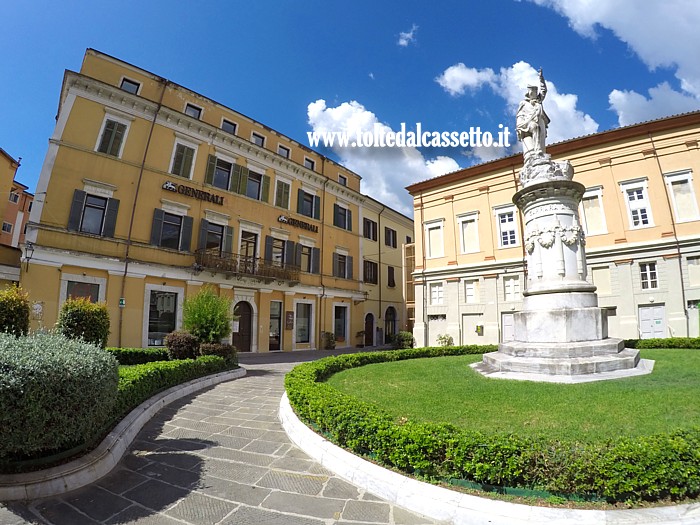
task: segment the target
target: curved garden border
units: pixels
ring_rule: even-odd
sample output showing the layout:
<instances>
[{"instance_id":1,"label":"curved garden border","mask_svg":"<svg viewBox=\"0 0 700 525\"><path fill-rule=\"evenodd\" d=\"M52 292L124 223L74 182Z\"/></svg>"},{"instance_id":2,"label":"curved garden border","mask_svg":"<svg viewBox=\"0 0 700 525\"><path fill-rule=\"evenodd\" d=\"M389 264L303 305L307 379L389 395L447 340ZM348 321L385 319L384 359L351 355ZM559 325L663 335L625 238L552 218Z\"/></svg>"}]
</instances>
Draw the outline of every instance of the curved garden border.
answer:
<instances>
[{"instance_id":1,"label":"curved garden border","mask_svg":"<svg viewBox=\"0 0 700 525\"><path fill-rule=\"evenodd\" d=\"M83 456L65 464L43 470L20 474L0 475L0 501L27 500L53 496L77 489L96 481L110 472L119 462L143 426L162 408L172 402L204 388L245 376L247 372L245 368L239 368L234 370L203 377L170 388L150 398L128 413L94 450Z\"/></svg>"}]
</instances>

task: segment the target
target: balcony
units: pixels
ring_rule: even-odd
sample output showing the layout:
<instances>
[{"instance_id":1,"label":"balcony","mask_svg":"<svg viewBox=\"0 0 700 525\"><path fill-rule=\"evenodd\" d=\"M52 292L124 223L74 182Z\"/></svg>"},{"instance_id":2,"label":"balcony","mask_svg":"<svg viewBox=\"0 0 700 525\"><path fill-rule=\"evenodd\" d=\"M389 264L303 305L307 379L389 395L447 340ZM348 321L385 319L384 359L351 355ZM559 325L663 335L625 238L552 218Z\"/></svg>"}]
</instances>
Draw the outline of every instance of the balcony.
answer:
<instances>
[{"instance_id":1,"label":"balcony","mask_svg":"<svg viewBox=\"0 0 700 525\"><path fill-rule=\"evenodd\" d=\"M221 253L218 249L214 250L196 250L195 255L196 264L203 270L224 274L228 280L233 277L240 279L244 277L251 277L268 283L276 280L280 282L287 281L291 285L296 285L299 281L300 267L237 254Z\"/></svg>"}]
</instances>

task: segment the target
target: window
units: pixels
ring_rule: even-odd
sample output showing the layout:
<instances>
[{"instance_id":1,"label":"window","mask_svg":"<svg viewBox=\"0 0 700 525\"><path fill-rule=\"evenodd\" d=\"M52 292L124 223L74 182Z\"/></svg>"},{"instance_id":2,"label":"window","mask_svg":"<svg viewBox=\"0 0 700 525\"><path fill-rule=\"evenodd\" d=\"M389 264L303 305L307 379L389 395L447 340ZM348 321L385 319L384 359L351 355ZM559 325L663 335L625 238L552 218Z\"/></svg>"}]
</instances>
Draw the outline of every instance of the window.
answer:
<instances>
[{"instance_id":1,"label":"window","mask_svg":"<svg viewBox=\"0 0 700 525\"><path fill-rule=\"evenodd\" d=\"M503 278L504 292L504 300L513 302L520 300L520 283L519 276L509 276Z\"/></svg>"},{"instance_id":2,"label":"window","mask_svg":"<svg viewBox=\"0 0 700 525\"><path fill-rule=\"evenodd\" d=\"M320 249L311 246L303 245L298 242L295 246L295 264L300 267L301 271L316 274L320 273Z\"/></svg>"},{"instance_id":3,"label":"window","mask_svg":"<svg viewBox=\"0 0 700 525\"><path fill-rule=\"evenodd\" d=\"M240 252L241 256L248 258L255 258L257 253L257 243L258 235L259 234L247 231L242 231L241 236L241 247Z\"/></svg>"},{"instance_id":4,"label":"window","mask_svg":"<svg viewBox=\"0 0 700 525\"><path fill-rule=\"evenodd\" d=\"M652 289L658 289L658 283L656 263L640 263L641 285L642 290Z\"/></svg>"},{"instance_id":5,"label":"window","mask_svg":"<svg viewBox=\"0 0 700 525\"><path fill-rule=\"evenodd\" d=\"M585 233L591 235L607 233L607 229L603 207L602 194L602 185L598 187L587 189L583 196L581 204L582 212L581 217Z\"/></svg>"},{"instance_id":6,"label":"window","mask_svg":"<svg viewBox=\"0 0 700 525\"><path fill-rule=\"evenodd\" d=\"M387 266L387 286L393 289L396 285L395 278L395 268L392 266Z\"/></svg>"},{"instance_id":7,"label":"window","mask_svg":"<svg viewBox=\"0 0 700 525\"><path fill-rule=\"evenodd\" d=\"M297 212L308 217L319 219L320 215L320 197L306 192L300 188L298 191L297 208Z\"/></svg>"},{"instance_id":8,"label":"window","mask_svg":"<svg viewBox=\"0 0 700 525\"><path fill-rule=\"evenodd\" d=\"M201 117L202 112L202 108L201 108L189 103L187 103L185 109L185 114L192 117L196 119L200 119Z\"/></svg>"},{"instance_id":9,"label":"window","mask_svg":"<svg viewBox=\"0 0 700 525\"><path fill-rule=\"evenodd\" d=\"M264 147L265 142L265 138L264 136L254 132L252 132L251 137L251 142L261 147Z\"/></svg>"},{"instance_id":10,"label":"window","mask_svg":"<svg viewBox=\"0 0 700 525\"><path fill-rule=\"evenodd\" d=\"M19 200L19 194L13 191L14 192L10 192L9 197L9 201L15 203L17 203Z\"/></svg>"},{"instance_id":11,"label":"window","mask_svg":"<svg viewBox=\"0 0 700 525\"><path fill-rule=\"evenodd\" d=\"M12 233L12 224L7 222L3 222L2 225L2 231L6 233Z\"/></svg>"},{"instance_id":12,"label":"window","mask_svg":"<svg viewBox=\"0 0 700 525\"><path fill-rule=\"evenodd\" d=\"M692 183L692 175L690 171L680 173L668 174L664 176L673 204L676 220L679 222L691 221L700 219L698 211L698 206Z\"/></svg>"},{"instance_id":13,"label":"window","mask_svg":"<svg viewBox=\"0 0 700 525\"><path fill-rule=\"evenodd\" d=\"M290 158L290 153L291 153L289 148L280 144L279 146L278 144L278 151L277 151L279 155L285 158Z\"/></svg>"},{"instance_id":14,"label":"window","mask_svg":"<svg viewBox=\"0 0 700 525\"><path fill-rule=\"evenodd\" d=\"M312 247L303 245L299 245L300 261L300 270L304 272L310 273L312 266L311 267L312 259Z\"/></svg>"},{"instance_id":15,"label":"window","mask_svg":"<svg viewBox=\"0 0 700 525\"><path fill-rule=\"evenodd\" d=\"M394 307L391 306L386 309L385 314L385 345L391 342L393 337L397 332L397 313Z\"/></svg>"},{"instance_id":16,"label":"window","mask_svg":"<svg viewBox=\"0 0 700 525\"><path fill-rule=\"evenodd\" d=\"M152 291L150 293L148 324L148 346L162 346L164 343L165 336L176 329L176 325L178 297L177 293L162 291Z\"/></svg>"},{"instance_id":17,"label":"window","mask_svg":"<svg viewBox=\"0 0 700 525\"><path fill-rule=\"evenodd\" d=\"M75 190L69 215L68 226L68 230L81 232L109 237L114 237L119 201L118 199L97 196L88 193L82 190Z\"/></svg>"},{"instance_id":18,"label":"window","mask_svg":"<svg viewBox=\"0 0 700 525\"><path fill-rule=\"evenodd\" d=\"M31 212L33 204L33 201L30 201L27 209L28 212Z\"/></svg>"},{"instance_id":19,"label":"window","mask_svg":"<svg viewBox=\"0 0 700 525\"><path fill-rule=\"evenodd\" d=\"M700 257L689 257L687 260L688 268L689 286L700 286Z\"/></svg>"},{"instance_id":20,"label":"window","mask_svg":"<svg viewBox=\"0 0 700 525\"><path fill-rule=\"evenodd\" d=\"M71 281L67 281L67 288L66 297L74 299L85 298L89 300L90 302L95 303L99 301L99 291L100 287L99 284L86 282Z\"/></svg>"},{"instance_id":21,"label":"window","mask_svg":"<svg viewBox=\"0 0 700 525\"><path fill-rule=\"evenodd\" d=\"M120 89L121 89L132 94L138 94L140 87L140 83L126 78L121 81Z\"/></svg>"},{"instance_id":22,"label":"window","mask_svg":"<svg viewBox=\"0 0 700 525\"><path fill-rule=\"evenodd\" d=\"M219 255L222 253L224 247L225 231L226 227L224 225L218 224L208 221L206 221L204 248L209 252Z\"/></svg>"},{"instance_id":23,"label":"window","mask_svg":"<svg viewBox=\"0 0 700 525\"><path fill-rule=\"evenodd\" d=\"M124 122L122 122L110 117L105 119L97 148L98 152L117 157L120 157L122 148L127 131L128 125Z\"/></svg>"},{"instance_id":24,"label":"window","mask_svg":"<svg viewBox=\"0 0 700 525\"><path fill-rule=\"evenodd\" d=\"M250 171L249 170L246 191L246 196L256 200L261 200L261 191L262 187L263 175Z\"/></svg>"},{"instance_id":25,"label":"window","mask_svg":"<svg viewBox=\"0 0 700 525\"><path fill-rule=\"evenodd\" d=\"M304 167L311 170L315 170L315 161L306 157L304 159Z\"/></svg>"},{"instance_id":26,"label":"window","mask_svg":"<svg viewBox=\"0 0 700 525\"><path fill-rule=\"evenodd\" d=\"M191 242L193 220L191 217L170 213L160 209L155 209L152 225L150 242L152 245L181 251L189 251Z\"/></svg>"},{"instance_id":27,"label":"window","mask_svg":"<svg viewBox=\"0 0 700 525\"><path fill-rule=\"evenodd\" d=\"M309 343L311 334L312 308L312 304L308 303L297 303L296 308L296 317L295 322L296 328L295 339L296 343Z\"/></svg>"},{"instance_id":28,"label":"window","mask_svg":"<svg viewBox=\"0 0 700 525\"><path fill-rule=\"evenodd\" d=\"M412 237L407 235L406 238L406 244L411 244L412 242Z\"/></svg>"},{"instance_id":29,"label":"window","mask_svg":"<svg viewBox=\"0 0 700 525\"><path fill-rule=\"evenodd\" d=\"M465 302L469 304L474 304L480 302L479 288L479 280L465 280Z\"/></svg>"},{"instance_id":30,"label":"window","mask_svg":"<svg viewBox=\"0 0 700 525\"><path fill-rule=\"evenodd\" d=\"M345 230L352 231L352 215L351 210L343 206L338 204L334 204L334 225Z\"/></svg>"},{"instance_id":31,"label":"window","mask_svg":"<svg viewBox=\"0 0 700 525\"><path fill-rule=\"evenodd\" d=\"M372 220L367 218L363 218L363 237L375 241L377 240L377 236L378 226L376 222Z\"/></svg>"},{"instance_id":32,"label":"window","mask_svg":"<svg viewBox=\"0 0 700 525\"><path fill-rule=\"evenodd\" d=\"M443 221L441 220L438 222L426 223L425 227L426 233L426 256L429 258L444 257L443 226Z\"/></svg>"},{"instance_id":33,"label":"window","mask_svg":"<svg viewBox=\"0 0 700 525\"><path fill-rule=\"evenodd\" d=\"M430 283L430 305L442 305L444 300L443 282L439 282L437 283Z\"/></svg>"},{"instance_id":34,"label":"window","mask_svg":"<svg viewBox=\"0 0 700 525\"><path fill-rule=\"evenodd\" d=\"M498 227L499 241L499 248L514 246L518 244L516 231L515 214L515 210L511 207L508 209L503 209L497 210L496 214Z\"/></svg>"},{"instance_id":35,"label":"window","mask_svg":"<svg viewBox=\"0 0 700 525\"><path fill-rule=\"evenodd\" d=\"M338 180L339 184L343 186L347 186L347 177L341 174L338 175Z\"/></svg>"},{"instance_id":36,"label":"window","mask_svg":"<svg viewBox=\"0 0 700 525\"><path fill-rule=\"evenodd\" d=\"M353 257L343 254L337 253L333 253L333 276L338 278L353 279Z\"/></svg>"},{"instance_id":37,"label":"window","mask_svg":"<svg viewBox=\"0 0 700 525\"><path fill-rule=\"evenodd\" d=\"M628 217L630 226L633 229L653 226L653 220L649 203L647 191L647 179L628 181L620 184L627 204Z\"/></svg>"},{"instance_id":38,"label":"window","mask_svg":"<svg viewBox=\"0 0 700 525\"><path fill-rule=\"evenodd\" d=\"M222 125L221 127L223 131L232 135L236 135L237 129L237 124L233 122L226 119L222 119Z\"/></svg>"},{"instance_id":39,"label":"window","mask_svg":"<svg viewBox=\"0 0 700 525\"><path fill-rule=\"evenodd\" d=\"M591 278L593 283L596 287L596 293L599 295L608 295L612 294L611 277L610 268L606 266L607 267L595 267L591 269Z\"/></svg>"},{"instance_id":40,"label":"window","mask_svg":"<svg viewBox=\"0 0 700 525\"><path fill-rule=\"evenodd\" d=\"M185 178L190 178L195 154L195 150L194 148L179 142L176 142L170 173Z\"/></svg>"},{"instance_id":41,"label":"window","mask_svg":"<svg viewBox=\"0 0 700 525\"><path fill-rule=\"evenodd\" d=\"M214 186L225 190L229 190L231 183L231 179L233 167L233 163L210 155L205 181ZM210 176L210 170L212 171Z\"/></svg>"},{"instance_id":42,"label":"window","mask_svg":"<svg viewBox=\"0 0 700 525\"><path fill-rule=\"evenodd\" d=\"M397 232L391 228L385 227L385 245L395 248L397 247Z\"/></svg>"},{"instance_id":43,"label":"window","mask_svg":"<svg viewBox=\"0 0 700 525\"><path fill-rule=\"evenodd\" d=\"M378 265L376 262L365 260L363 264L363 279L365 283L378 284Z\"/></svg>"},{"instance_id":44,"label":"window","mask_svg":"<svg viewBox=\"0 0 700 525\"><path fill-rule=\"evenodd\" d=\"M344 305L334 305L334 334L337 341L345 341L347 336L347 325L348 307Z\"/></svg>"},{"instance_id":45,"label":"window","mask_svg":"<svg viewBox=\"0 0 700 525\"><path fill-rule=\"evenodd\" d=\"M289 182L280 179L276 179L275 205L282 208L287 209L289 208L289 202L291 186Z\"/></svg>"},{"instance_id":46,"label":"window","mask_svg":"<svg viewBox=\"0 0 700 525\"><path fill-rule=\"evenodd\" d=\"M478 213L474 212L466 215L459 216L458 221L460 236L461 253L463 254L479 252L480 248L479 248L478 225L477 221L478 217Z\"/></svg>"},{"instance_id":47,"label":"window","mask_svg":"<svg viewBox=\"0 0 700 525\"><path fill-rule=\"evenodd\" d=\"M285 262L285 254L286 240L271 237L267 237L268 247L266 247L266 260L270 261L273 265L283 267Z\"/></svg>"}]
</instances>

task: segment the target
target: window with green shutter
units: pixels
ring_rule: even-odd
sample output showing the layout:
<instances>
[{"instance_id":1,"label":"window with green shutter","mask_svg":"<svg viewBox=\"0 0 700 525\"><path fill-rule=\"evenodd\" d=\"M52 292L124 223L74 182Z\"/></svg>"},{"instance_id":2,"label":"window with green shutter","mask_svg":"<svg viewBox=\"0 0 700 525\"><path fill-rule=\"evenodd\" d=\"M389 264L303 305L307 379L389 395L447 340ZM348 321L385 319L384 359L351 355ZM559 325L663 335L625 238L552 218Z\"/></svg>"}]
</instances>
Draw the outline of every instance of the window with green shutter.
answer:
<instances>
[{"instance_id":1,"label":"window with green shutter","mask_svg":"<svg viewBox=\"0 0 700 525\"><path fill-rule=\"evenodd\" d=\"M121 146L126 132L127 126L124 124L111 119L106 119L103 131L98 148L98 152L117 157L120 157Z\"/></svg>"},{"instance_id":2,"label":"window with green shutter","mask_svg":"<svg viewBox=\"0 0 700 525\"><path fill-rule=\"evenodd\" d=\"M289 209L290 186L286 181L276 180L275 206L277 206L285 209Z\"/></svg>"},{"instance_id":3,"label":"window with green shutter","mask_svg":"<svg viewBox=\"0 0 700 525\"><path fill-rule=\"evenodd\" d=\"M192 148L181 143L177 143L175 149L171 174L186 178L190 178L192 167L195 150Z\"/></svg>"}]
</instances>

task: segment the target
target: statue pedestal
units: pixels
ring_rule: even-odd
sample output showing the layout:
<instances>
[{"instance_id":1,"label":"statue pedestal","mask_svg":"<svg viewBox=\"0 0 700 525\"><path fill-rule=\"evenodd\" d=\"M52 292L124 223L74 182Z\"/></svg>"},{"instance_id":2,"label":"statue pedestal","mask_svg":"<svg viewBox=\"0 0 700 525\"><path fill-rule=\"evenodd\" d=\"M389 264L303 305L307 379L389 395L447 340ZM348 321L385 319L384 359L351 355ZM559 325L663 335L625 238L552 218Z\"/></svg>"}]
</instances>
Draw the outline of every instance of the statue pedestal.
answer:
<instances>
[{"instance_id":1,"label":"statue pedestal","mask_svg":"<svg viewBox=\"0 0 700 525\"><path fill-rule=\"evenodd\" d=\"M598 306L595 286L586 281L585 237L579 221L578 208L586 187L572 180L573 170L567 160L556 164L545 155L528 161L520 174L523 188L514 195L513 200L525 217L524 243L527 254L527 290L524 294L524 309L514 315L515 340L501 343L498 351L484 355L482 362L472 365L479 373L491 377L557 382L585 382L651 373L653 363L641 359L637 350L625 349L622 339L608 338L607 312Z\"/></svg>"}]
</instances>

